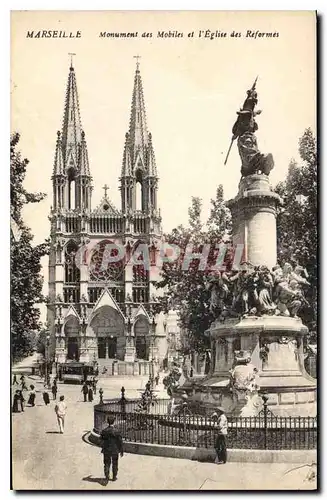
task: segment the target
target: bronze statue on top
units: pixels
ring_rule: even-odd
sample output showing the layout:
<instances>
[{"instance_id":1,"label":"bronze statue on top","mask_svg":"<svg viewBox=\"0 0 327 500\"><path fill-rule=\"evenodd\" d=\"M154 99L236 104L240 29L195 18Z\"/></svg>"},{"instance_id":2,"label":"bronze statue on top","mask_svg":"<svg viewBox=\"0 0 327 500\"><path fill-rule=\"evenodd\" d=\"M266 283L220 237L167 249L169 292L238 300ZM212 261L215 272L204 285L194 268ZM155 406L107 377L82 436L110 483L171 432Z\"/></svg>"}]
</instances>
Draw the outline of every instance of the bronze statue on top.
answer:
<instances>
[{"instance_id":1,"label":"bronze statue on top","mask_svg":"<svg viewBox=\"0 0 327 500\"><path fill-rule=\"evenodd\" d=\"M255 133L258 129L258 125L254 117L261 113L261 110L255 110L258 101L256 89L257 77L250 90L247 91L247 96L244 102L241 110L237 113L238 117L232 128L232 139L226 158L224 165L227 163L228 158L233 142L237 139L238 148L242 163L241 171L242 177L245 177L257 173L268 175L274 166L274 162L272 154L263 155L259 150Z\"/></svg>"}]
</instances>

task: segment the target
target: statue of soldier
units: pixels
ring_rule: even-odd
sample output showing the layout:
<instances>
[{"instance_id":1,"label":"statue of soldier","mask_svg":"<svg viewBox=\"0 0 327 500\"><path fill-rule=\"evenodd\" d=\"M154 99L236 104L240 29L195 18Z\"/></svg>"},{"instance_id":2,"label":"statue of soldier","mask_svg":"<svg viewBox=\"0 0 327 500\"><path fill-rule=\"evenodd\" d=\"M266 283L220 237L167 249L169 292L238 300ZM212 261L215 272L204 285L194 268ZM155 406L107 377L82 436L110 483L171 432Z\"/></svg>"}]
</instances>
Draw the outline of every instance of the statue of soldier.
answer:
<instances>
[{"instance_id":1,"label":"statue of soldier","mask_svg":"<svg viewBox=\"0 0 327 500\"><path fill-rule=\"evenodd\" d=\"M232 140L226 157L225 164L227 163L228 156L233 142L237 139L238 148L242 163L241 171L242 177L248 176L258 172L268 175L274 166L273 158L271 154L263 155L259 150L255 133L258 130L258 126L255 120L255 116L261 113L261 110L255 110L258 101L256 89L256 79L251 89L247 91L247 97L244 102L241 110L237 113L238 117L232 129Z\"/></svg>"}]
</instances>

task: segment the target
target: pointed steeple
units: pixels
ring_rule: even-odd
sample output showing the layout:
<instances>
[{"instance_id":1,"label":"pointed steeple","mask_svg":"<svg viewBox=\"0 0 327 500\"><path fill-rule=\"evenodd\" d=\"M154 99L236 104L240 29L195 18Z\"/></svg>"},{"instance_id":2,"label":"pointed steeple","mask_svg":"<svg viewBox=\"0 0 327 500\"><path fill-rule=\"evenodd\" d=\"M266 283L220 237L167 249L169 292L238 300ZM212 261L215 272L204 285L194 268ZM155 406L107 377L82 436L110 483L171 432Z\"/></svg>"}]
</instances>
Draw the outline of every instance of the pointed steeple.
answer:
<instances>
[{"instance_id":1,"label":"pointed steeple","mask_svg":"<svg viewBox=\"0 0 327 500\"><path fill-rule=\"evenodd\" d=\"M127 132L125 138L125 143L123 156L122 171L122 177L128 177L133 175L132 168L132 167L129 144L129 135Z\"/></svg>"},{"instance_id":2,"label":"pointed steeple","mask_svg":"<svg viewBox=\"0 0 327 500\"><path fill-rule=\"evenodd\" d=\"M84 176L90 177L90 173L88 155L87 147L85 139L85 134L83 130L81 133L81 142L79 150L79 154L78 169L79 175Z\"/></svg>"},{"instance_id":3,"label":"pointed steeple","mask_svg":"<svg viewBox=\"0 0 327 500\"><path fill-rule=\"evenodd\" d=\"M122 208L123 212L129 210L140 210L136 205L136 193L137 183L140 183L142 192L141 197L141 210L147 212L151 209L156 209L156 193L158 181L154 151L152 143L152 137L147 128L146 118L146 114L141 75L138 60L135 72L129 127L129 131L126 135L124 149L121 178L120 177L121 185ZM138 59L140 56L134 56Z\"/></svg>"},{"instance_id":4,"label":"pointed steeple","mask_svg":"<svg viewBox=\"0 0 327 500\"><path fill-rule=\"evenodd\" d=\"M66 93L62 131L62 136L63 156L65 164L67 165L68 159L77 167L78 155L78 148L82 138L82 130L79 107L79 103L75 71L71 62L68 79Z\"/></svg>"},{"instance_id":5,"label":"pointed steeple","mask_svg":"<svg viewBox=\"0 0 327 500\"><path fill-rule=\"evenodd\" d=\"M53 176L59 176L64 175L64 166L62 152L62 147L61 134L58 130L57 135L56 150L55 155L53 171Z\"/></svg>"},{"instance_id":6,"label":"pointed steeple","mask_svg":"<svg viewBox=\"0 0 327 500\"><path fill-rule=\"evenodd\" d=\"M91 208L92 178L90 172L87 147L84 132L81 125L80 113L75 71L71 62L68 79L64 109L64 115L62 129L62 133L58 132L53 175L54 208L82 209L87 210Z\"/></svg>"},{"instance_id":7,"label":"pointed steeple","mask_svg":"<svg viewBox=\"0 0 327 500\"><path fill-rule=\"evenodd\" d=\"M139 64L137 61L137 65L134 80L134 85L132 99L131 111L129 129L129 140L131 157L133 162L135 162L137 158L142 161L144 167L145 167L146 155L146 149L148 145L148 133L147 129L145 105L144 101L142 80L139 68Z\"/></svg>"}]
</instances>

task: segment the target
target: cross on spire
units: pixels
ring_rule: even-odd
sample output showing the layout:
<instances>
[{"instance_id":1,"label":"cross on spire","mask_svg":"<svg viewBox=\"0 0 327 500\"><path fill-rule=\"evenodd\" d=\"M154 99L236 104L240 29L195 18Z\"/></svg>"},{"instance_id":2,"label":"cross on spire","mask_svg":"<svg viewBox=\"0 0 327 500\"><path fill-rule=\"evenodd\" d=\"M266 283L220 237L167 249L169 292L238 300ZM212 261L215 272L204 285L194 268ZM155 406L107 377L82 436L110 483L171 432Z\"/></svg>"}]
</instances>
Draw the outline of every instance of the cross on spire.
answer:
<instances>
[{"instance_id":1,"label":"cross on spire","mask_svg":"<svg viewBox=\"0 0 327 500\"><path fill-rule=\"evenodd\" d=\"M136 62L137 66L136 69L139 70L139 63L140 65L139 59L142 57L138 55L132 57L134 58L138 61Z\"/></svg>"},{"instance_id":2,"label":"cross on spire","mask_svg":"<svg viewBox=\"0 0 327 500\"><path fill-rule=\"evenodd\" d=\"M71 62L70 66L73 67L73 56L77 55L75 54L77 53L68 53L69 56L70 54Z\"/></svg>"},{"instance_id":3,"label":"cross on spire","mask_svg":"<svg viewBox=\"0 0 327 500\"><path fill-rule=\"evenodd\" d=\"M107 191L109 188L110 187L106 184L105 184L102 189L104 189L105 193L105 199L107 196Z\"/></svg>"}]
</instances>

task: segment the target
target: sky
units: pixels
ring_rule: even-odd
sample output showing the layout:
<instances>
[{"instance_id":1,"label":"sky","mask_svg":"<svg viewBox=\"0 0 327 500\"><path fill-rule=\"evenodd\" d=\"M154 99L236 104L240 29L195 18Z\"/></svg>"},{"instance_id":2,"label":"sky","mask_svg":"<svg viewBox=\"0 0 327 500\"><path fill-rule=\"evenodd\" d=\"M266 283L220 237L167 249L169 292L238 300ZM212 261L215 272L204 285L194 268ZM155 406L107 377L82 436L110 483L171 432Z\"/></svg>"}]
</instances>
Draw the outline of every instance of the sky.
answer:
<instances>
[{"instance_id":1,"label":"sky","mask_svg":"<svg viewBox=\"0 0 327 500\"><path fill-rule=\"evenodd\" d=\"M298 159L298 140L308 126L316 132L316 63L315 14L309 11L203 12L133 12L24 11L11 13L11 130L21 133L19 145L23 156L30 160L25 184L26 190L47 192L47 198L39 204L28 206L24 212L25 220L35 236L35 243L39 243L49 236L49 214L52 201L52 173L57 130L61 129L70 58L68 53L73 52L82 124L85 132L94 187L92 205L94 209L104 194L102 187L106 182L110 187L109 195L116 207L120 208L119 182L125 134L128 128L136 60L132 56L141 55L140 66L146 106L148 128L152 135L159 177L158 205L161 209L164 231L169 231L178 224L187 222L191 196L199 196L203 201L203 217L207 218L211 200L219 184L223 184L226 199L236 196L240 173L240 161L235 143L226 166L224 162L231 138L231 129L249 88L258 74L258 107L263 112L257 119L259 127L257 136L260 152L274 154L275 167L270 176L272 185L285 178L291 157ZM27 38L26 33L33 30L59 30L81 34L81 38ZM138 32L137 38L102 38L98 35L102 32ZM247 30L279 34L274 37L246 37ZM183 37L158 38L158 31L183 33ZM227 33L227 37L203 37L206 30L216 33ZM230 37L232 31L241 33L241 37ZM44 274L47 278L47 262L44 258ZM152 37L141 38L142 33L152 33Z\"/></svg>"}]
</instances>

